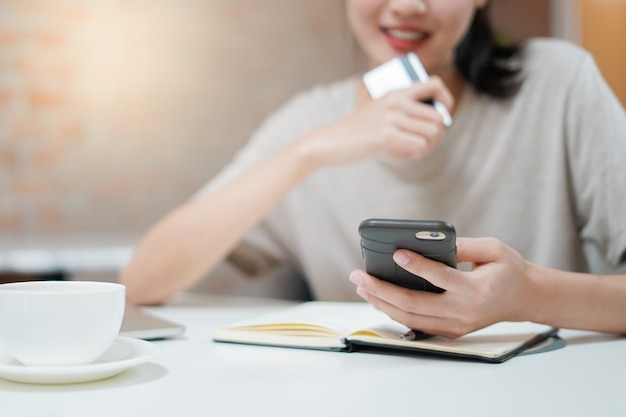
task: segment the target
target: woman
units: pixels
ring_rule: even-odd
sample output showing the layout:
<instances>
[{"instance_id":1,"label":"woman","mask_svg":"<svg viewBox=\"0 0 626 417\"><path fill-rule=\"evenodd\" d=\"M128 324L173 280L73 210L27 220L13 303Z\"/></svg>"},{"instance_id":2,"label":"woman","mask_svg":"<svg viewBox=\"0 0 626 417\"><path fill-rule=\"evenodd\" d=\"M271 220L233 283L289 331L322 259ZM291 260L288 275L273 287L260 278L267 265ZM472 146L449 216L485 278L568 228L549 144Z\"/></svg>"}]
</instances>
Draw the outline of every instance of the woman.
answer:
<instances>
[{"instance_id":1,"label":"woman","mask_svg":"<svg viewBox=\"0 0 626 417\"><path fill-rule=\"evenodd\" d=\"M296 267L304 274L315 298L326 300L358 300L347 276L357 285L356 293L406 326L453 338L499 321L531 320L558 326L614 332L626 332L626 275L600 276L589 274L583 249L593 246L608 265L626 263L626 179L621 166L626 159L626 116L587 53L562 41L536 40L519 50L498 48L489 29L484 0L346 0L352 31L373 67L405 52L416 52L432 77L430 81L391 92L378 100L372 100L357 76L301 94L269 118L232 163L186 204L173 211L148 232L122 276L131 302L155 304L192 285L243 242L268 256ZM385 218L442 219L453 223L462 237L457 240L458 260L473 266L471 271L455 270L406 251L397 251L394 259L401 266L448 290L441 294L412 291L390 285L359 270L349 272L362 263L356 229L361 220L372 217ZM447 130L440 115L422 100L439 99L453 114L455 124Z\"/></svg>"}]
</instances>

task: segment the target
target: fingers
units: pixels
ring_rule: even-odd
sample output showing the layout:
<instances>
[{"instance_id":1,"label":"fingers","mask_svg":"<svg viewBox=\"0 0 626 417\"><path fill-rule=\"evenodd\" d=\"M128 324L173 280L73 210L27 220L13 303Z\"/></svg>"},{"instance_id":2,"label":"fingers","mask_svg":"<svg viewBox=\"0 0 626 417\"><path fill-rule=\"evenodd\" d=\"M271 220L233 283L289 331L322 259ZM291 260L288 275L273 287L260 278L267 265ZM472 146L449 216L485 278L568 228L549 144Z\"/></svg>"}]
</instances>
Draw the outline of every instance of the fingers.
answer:
<instances>
[{"instance_id":1,"label":"fingers","mask_svg":"<svg viewBox=\"0 0 626 417\"><path fill-rule=\"evenodd\" d=\"M453 96L441 79L437 76L432 76L429 81L425 83L417 82L415 83L408 89L413 99L413 100L421 102L432 99L441 102L450 113L453 110L455 103ZM440 119L443 117L437 113L438 118Z\"/></svg>"},{"instance_id":2,"label":"fingers","mask_svg":"<svg viewBox=\"0 0 626 417\"><path fill-rule=\"evenodd\" d=\"M373 295L399 308L404 311L417 314L426 314L432 316L442 316L448 314L447 308L441 302L441 294L425 291L420 291L404 288L376 278L361 270L355 270L350 275L350 280L358 286L357 291L358 294L369 301L369 296ZM458 288L462 287L460 277L454 285L455 278L439 278L434 279L435 275L442 275L442 272L448 270L458 273L460 272L441 263L427 259L415 254L416 257L420 257L428 263L434 264L434 268L430 268L432 271L425 271L429 268L419 268L420 276L441 288L447 288L443 285L446 285L454 291L458 291ZM415 262L410 261L407 267L415 268ZM448 275L447 271L443 275Z\"/></svg>"},{"instance_id":3,"label":"fingers","mask_svg":"<svg viewBox=\"0 0 626 417\"><path fill-rule=\"evenodd\" d=\"M418 118L431 123L443 125L442 117L431 104L426 103L432 99L438 100L438 98L434 97L434 93L440 91L437 86L435 81L427 83L416 83L407 88L392 91L378 101L384 103L388 103L390 107L401 111L411 118ZM452 98L445 98L448 103ZM447 96L447 94L437 94L440 95ZM444 102L441 103L448 108Z\"/></svg>"},{"instance_id":4,"label":"fingers","mask_svg":"<svg viewBox=\"0 0 626 417\"><path fill-rule=\"evenodd\" d=\"M400 249L395 252L393 258L397 265L408 271L425 279L435 286L448 290L457 290L462 288L462 278L456 269L444 264L440 262L434 261L416 253L408 250Z\"/></svg>"},{"instance_id":5,"label":"fingers","mask_svg":"<svg viewBox=\"0 0 626 417\"><path fill-rule=\"evenodd\" d=\"M441 79L437 76L432 76L427 84L432 83L433 87L433 99L438 101L442 103L450 113L454 109L455 103L454 98L452 94L445 85Z\"/></svg>"},{"instance_id":6,"label":"fingers","mask_svg":"<svg viewBox=\"0 0 626 417\"><path fill-rule=\"evenodd\" d=\"M457 253L457 262L471 262L476 264L499 261L508 247L505 244L494 238L464 238L460 237L456 239Z\"/></svg>"},{"instance_id":7,"label":"fingers","mask_svg":"<svg viewBox=\"0 0 626 417\"><path fill-rule=\"evenodd\" d=\"M434 77L431 81L424 83L416 83L408 88L392 91L377 102L381 107L380 112L385 115L385 120L383 133L385 138L384 146L387 153L400 158L418 158L426 155L439 144L446 130L443 118L431 105L421 102L433 98L440 101L447 107L452 106L453 98L440 79Z\"/></svg>"},{"instance_id":8,"label":"fingers","mask_svg":"<svg viewBox=\"0 0 626 417\"><path fill-rule=\"evenodd\" d=\"M459 321L443 317L411 313L403 310L383 300L372 296L368 301L371 304L378 310L382 311L394 320L412 329L421 331L428 334L446 337L452 339L460 337L474 330L472 326Z\"/></svg>"},{"instance_id":9,"label":"fingers","mask_svg":"<svg viewBox=\"0 0 626 417\"><path fill-rule=\"evenodd\" d=\"M412 159L424 157L439 143L439 139L436 136L435 138L429 137L421 133L410 132L399 127L400 126L395 126L384 146L384 150L389 154L395 157L403 159Z\"/></svg>"},{"instance_id":10,"label":"fingers","mask_svg":"<svg viewBox=\"0 0 626 417\"><path fill-rule=\"evenodd\" d=\"M439 145L445 131L440 115L429 105L408 100L406 95L399 98L389 97L390 105L389 111L386 115L381 137L383 141L383 150L391 155L402 158L422 157Z\"/></svg>"},{"instance_id":11,"label":"fingers","mask_svg":"<svg viewBox=\"0 0 626 417\"><path fill-rule=\"evenodd\" d=\"M437 308L436 302L429 302L427 298L440 295L439 294L422 291L418 291L404 288L376 278L361 270L355 270L350 275L350 280L357 285L357 293L369 302L376 302L375 297L379 304L384 303L392 305L396 308L414 314L426 314L436 316L436 313L431 312L432 308ZM416 302L415 297L419 292L420 302Z\"/></svg>"},{"instance_id":12,"label":"fingers","mask_svg":"<svg viewBox=\"0 0 626 417\"><path fill-rule=\"evenodd\" d=\"M420 330L428 333L451 338L456 338L470 331L463 322L450 317L450 307L442 301L442 294L411 290L400 287L378 279L361 270L354 270L350 276L350 280L357 285L357 293L377 309L383 312L396 321L405 325L410 328Z\"/></svg>"},{"instance_id":13,"label":"fingers","mask_svg":"<svg viewBox=\"0 0 626 417\"><path fill-rule=\"evenodd\" d=\"M443 132L443 130L438 120L436 120L418 117L412 117L405 114L397 115L396 125L397 123L398 128L410 134L418 134L430 139L431 140L435 140L439 138Z\"/></svg>"}]
</instances>

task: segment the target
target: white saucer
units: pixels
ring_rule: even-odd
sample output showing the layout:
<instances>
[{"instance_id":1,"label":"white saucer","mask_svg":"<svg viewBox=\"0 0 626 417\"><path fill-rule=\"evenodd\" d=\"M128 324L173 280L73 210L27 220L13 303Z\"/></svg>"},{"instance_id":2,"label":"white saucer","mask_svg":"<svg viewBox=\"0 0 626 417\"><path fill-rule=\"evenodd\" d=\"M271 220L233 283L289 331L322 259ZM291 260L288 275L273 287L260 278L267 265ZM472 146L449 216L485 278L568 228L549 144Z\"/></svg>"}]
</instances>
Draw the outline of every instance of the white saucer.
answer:
<instances>
[{"instance_id":1,"label":"white saucer","mask_svg":"<svg viewBox=\"0 0 626 417\"><path fill-rule=\"evenodd\" d=\"M111 377L131 367L145 362L159 353L161 349L156 344L138 339L119 336L109 350L93 363L85 365L54 367L41 367L25 366L10 356L0 345L0 378L18 382L45 384L61 384L93 381Z\"/></svg>"}]
</instances>

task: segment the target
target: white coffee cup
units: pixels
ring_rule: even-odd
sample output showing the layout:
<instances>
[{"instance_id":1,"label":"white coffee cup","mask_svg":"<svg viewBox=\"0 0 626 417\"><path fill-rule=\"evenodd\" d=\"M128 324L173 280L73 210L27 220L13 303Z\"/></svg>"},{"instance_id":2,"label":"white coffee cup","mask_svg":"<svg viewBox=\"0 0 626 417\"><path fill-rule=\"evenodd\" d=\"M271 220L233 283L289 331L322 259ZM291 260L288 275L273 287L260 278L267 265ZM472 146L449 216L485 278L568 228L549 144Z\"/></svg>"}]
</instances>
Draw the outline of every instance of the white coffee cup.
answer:
<instances>
[{"instance_id":1,"label":"white coffee cup","mask_svg":"<svg viewBox=\"0 0 626 417\"><path fill-rule=\"evenodd\" d=\"M125 287L120 284L108 282L73 281L34 281L0 284L0 343L8 353L26 366L67 366L89 364L105 353L112 345L118 335L124 313L125 301Z\"/></svg>"}]
</instances>

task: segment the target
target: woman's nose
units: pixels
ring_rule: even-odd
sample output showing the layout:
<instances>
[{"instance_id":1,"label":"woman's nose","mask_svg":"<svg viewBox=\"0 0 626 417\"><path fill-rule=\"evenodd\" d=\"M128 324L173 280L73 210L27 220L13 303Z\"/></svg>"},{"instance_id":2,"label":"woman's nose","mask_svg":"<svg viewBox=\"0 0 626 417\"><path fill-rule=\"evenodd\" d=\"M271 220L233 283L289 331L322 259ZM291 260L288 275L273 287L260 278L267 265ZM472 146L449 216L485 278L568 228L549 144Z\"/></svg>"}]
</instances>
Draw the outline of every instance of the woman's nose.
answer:
<instances>
[{"instance_id":1,"label":"woman's nose","mask_svg":"<svg viewBox=\"0 0 626 417\"><path fill-rule=\"evenodd\" d=\"M392 10L396 13L404 15L422 14L428 11L428 0L390 0L389 5Z\"/></svg>"}]
</instances>

